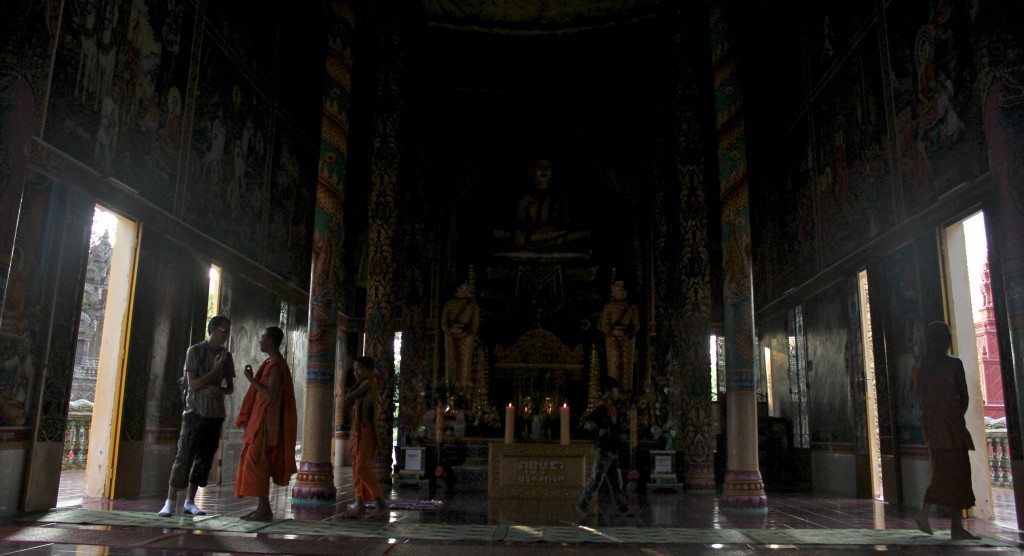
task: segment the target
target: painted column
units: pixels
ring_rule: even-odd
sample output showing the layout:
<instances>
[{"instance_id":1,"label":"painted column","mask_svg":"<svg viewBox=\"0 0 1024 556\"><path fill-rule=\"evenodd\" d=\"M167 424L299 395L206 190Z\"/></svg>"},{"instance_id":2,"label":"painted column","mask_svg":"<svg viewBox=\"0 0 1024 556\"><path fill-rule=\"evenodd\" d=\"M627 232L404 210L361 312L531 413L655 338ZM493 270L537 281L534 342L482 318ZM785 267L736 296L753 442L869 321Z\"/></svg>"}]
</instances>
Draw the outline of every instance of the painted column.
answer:
<instances>
[{"instance_id":1,"label":"painted column","mask_svg":"<svg viewBox=\"0 0 1024 556\"><path fill-rule=\"evenodd\" d=\"M727 0L713 0L710 4L710 19L712 58L715 80L715 105L722 212L724 299L724 317L726 345L727 451L728 464L720 504L723 511L767 513L767 499L758 464L758 440L755 391L752 274L750 243L749 200L745 148L745 134L742 99L735 52L730 51L734 41L726 6Z\"/></svg>"},{"instance_id":2,"label":"painted column","mask_svg":"<svg viewBox=\"0 0 1024 556\"><path fill-rule=\"evenodd\" d=\"M396 261L394 245L397 225L397 208L396 195L401 152L397 141L401 111L401 99L399 93L399 77L402 65L400 27L393 15L385 14L380 26L380 39L378 55L376 104L377 109L371 155L368 233L368 264L366 322L366 354L375 360L383 414L378 426L385 445L375 459L375 470L382 481L390 481L391 456L390 452L395 379L394 358L393 303Z\"/></svg>"},{"instance_id":3,"label":"painted column","mask_svg":"<svg viewBox=\"0 0 1024 556\"><path fill-rule=\"evenodd\" d=\"M685 12L678 12L675 45L675 81L668 134L664 141L667 150L660 155L659 172L652 205L654 209L654 227L652 235L653 316L651 320L655 360L652 387L661 401L670 408L658 416L665 433L675 436L672 442L684 464L684 488L691 492L714 492L713 445L711 422L709 332L709 298L710 286L704 153L701 128L699 84L692 57L700 46L693 43L692 21L697 20Z\"/></svg>"},{"instance_id":4,"label":"painted column","mask_svg":"<svg viewBox=\"0 0 1024 556\"><path fill-rule=\"evenodd\" d=\"M309 338L302 440L302 456L292 494L293 503L316 502L333 503L336 497L331 456L333 407L334 403L336 344L340 295L339 289L345 282L343 259L344 222L343 217L344 193L348 152L348 114L351 89L351 48L354 18L347 3L332 4L335 22L329 33L321 135L321 150L318 175L313 233L313 250L310 289L309 324Z\"/></svg>"},{"instance_id":5,"label":"painted column","mask_svg":"<svg viewBox=\"0 0 1024 556\"><path fill-rule=\"evenodd\" d=\"M686 491L714 493L715 489L711 416L711 371L709 347L710 323L710 279L708 243L708 214L705 191L705 132L701 116L702 111L700 87L709 74L699 72L694 57L704 50L697 38L703 35L695 26L704 19L699 8L683 8L674 39L678 65L673 104L676 126L675 180L680 187L676 202L678 241L674 246L679 263L674 278L680 319L671 340L678 350L679 393L672 398L679 402L676 446L681 450L685 465L684 486Z\"/></svg>"}]
</instances>

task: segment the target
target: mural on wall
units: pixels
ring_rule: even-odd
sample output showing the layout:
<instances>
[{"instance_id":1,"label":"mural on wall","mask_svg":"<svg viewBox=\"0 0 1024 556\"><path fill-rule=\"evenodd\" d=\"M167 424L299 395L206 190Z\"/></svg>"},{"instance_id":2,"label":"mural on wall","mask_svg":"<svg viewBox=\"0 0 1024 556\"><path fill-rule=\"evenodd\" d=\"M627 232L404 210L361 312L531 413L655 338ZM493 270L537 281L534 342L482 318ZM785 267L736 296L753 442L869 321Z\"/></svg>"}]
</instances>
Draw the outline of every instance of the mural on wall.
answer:
<instances>
[{"instance_id":1,"label":"mural on wall","mask_svg":"<svg viewBox=\"0 0 1024 556\"><path fill-rule=\"evenodd\" d=\"M36 105L32 88L26 75L16 67L0 64L0 300L4 297L9 273L15 265L13 250L27 164L24 146L33 134L36 114Z\"/></svg>"},{"instance_id":2,"label":"mural on wall","mask_svg":"<svg viewBox=\"0 0 1024 556\"><path fill-rule=\"evenodd\" d=\"M33 323L38 323L37 306L28 302L37 295L38 281L26 281L26 275L38 275L37 262L32 249L25 249L23 245L15 245L11 261L10 272L4 299L2 319L0 323L0 406L0 426L25 426L29 416L28 403L32 396L32 388L35 376L33 346L38 331L33 330Z\"/></svg>"},{"instance_id":3,"label":"mural on wall","mask_svg":"<svg viewBox=\"0 0 1024 556\"><path fill-rule=\"evenodd\" d=\"M818 212L818 237L824 265L829 264L844 253L849 253L870 239L891 228L895 219L891 173L889 169L886 125L878 50L874 35L869 34L862 42L861 47L846 63L847 71L837 74L825 91L813 100L815 154Z\"/></svg>"},{"instance_id":4,"label":"mural on wall","mask_svg":"<svg viewBox=\"0 0 1024 556\"><path fill-rule=\"evenodd\" d=\"M189 176L183 217L185 221L253 260L258 260L261 216L267 194L266 178L269 149L267 131L273 128L269 105L266 100L211 41L203 51L189 158Z\"/></svg>"},{"instance_id":5,"label":"mural on wall","mask_svg":"<svg viewBox=\"0 0 1024 556\"><path fill-rule=\"evenodd\" d=\"M766 237L767 243L764 249L754 249L758 278L755 282L759 304L766 304L810 278L815 272L814 182L811 169L812 154L809 148L808 130L805 120L802 125L796 125L785 142L786 156L779 164L778 174L781 179L755 195L764 195L765 203L752 203L751 213L761 237ZM763 210L757 210L760 204Z\"/></svg>"},{"instance_id":6,"label":"mural on wall","mask_svg":"<svg viewBox=\"0 0 1024 556\"><path fill-rule=\"evenodd\" d=\"M998 208L994 216L1000 224L998 248L1003 255L1002 268L1010 337L1014 358L1012 366L1004 365L1002 370L1004 385L1019 384L1021 362L1018 355L1024 352L1024 262L1021 258L1024 254L1024 31L1018 23L1024 19L1024 4L1010 0L984 2L974 14L974 35L978 37L976 54L979 68L976 93L983 108L984 131ZM1019 415L1019 396L1005 396L1006 412L1008 416ZM1019 443L1010 442L1012 460L1020 460L1023 456Z\"/></svg>"},{"instance_id":7,"label":"mural on wall","mask_svg":"<svg viewBox=\"0 0 1024 556\"><path fill-rule=\"evenodd\" d=\"M301 287L307 287L310 277L310 265L312 254L312 231L316 177L315 159L310 156L316 147L303 146L285 126L279 125L274 147L273 167L271 179L268 212L265 264L269 269ZM300 156L303 151L308 154Z\"/></svg>"},{"instance_id":8,"label":"mural on wall","mask_svg":"<svg viewBox=\"0 0 1024 556\"><path fill-rule=\"evenodd\" d=\"M56 2L42 2L38 0L6 0L0 8L0 300L3 296L4 286L10 264L27 164L25 144L38 133L42 111L39 104L50 78L49 65L60 16L60 5Z\"/></svg>"},{"instance_id":9,"label":"mural on wall","mask_svg":"<svg viewBox=\"0 0 1024 556\"><path fill-rule=\"evenodd\" d=\"M5 0L0 6L0 65L8 65L17 67L24 72L34 91L44 91L50 77L49 72L54 43L61 17L62 2L34 0Z\"/></svg>"},{"instance_id":10,"label":"mural on wall","mask_svg":"<svg viewBox=\"0 0 1024 556\"><path fill-rule=\"evenodd\" d=\"M276 63L275 56L278 44L278 31L281 18L288 16L280 12L276 17L265 17L271 13L296 10L295 6L281 11L279 4L272 0L218 0L214 2L207 2L205 16L211 31L225 50L266 83L270 82L271 76L266 72L274 70Z\"/></svg>"},{"instance_id":11,"label":"mural on wall","mask_svg":"<svg viewBox=\"0 0 1024 556\"><path fill-rule=\"evenodd\" d=\"M173 204L181 147L182 124L195 15L184 0L77 0L66 2L56 56L44 137L46 141L91 166L101 174L115 177L161 208L170 210Z\"/></svg>"},{"instance_id":12,"label":"mural on wall","mask_svg":"<svg viewBox=\"0 0 1024 556\"><path fill-rule=\"evenodd\" d=\"M848 306L845 302L847 294L844 281L835 284L820 294L808 300L804 307L805 318L808 389L810 393L808 403L809 421L815 425L811 429L811 442L817 445L852 444L854 440L851 382L851 366L853 345L860 345L860 340L849 327Z\"/></svg>"},{"instance_id":13,"label":"mural on wall","mask_svg":"<svg viewBox=\"0 0 1024 556\"><path fill-rule=\"evenodd\" d=\"M867 11L862 8L863 4L852 2L813 2L803 6L803 11L807 33L807 62L811 75L812 83L817 82L831 67L840 55L849 45L866 20Z\"/></svg>"},{"instance_id":14,"label":"mural on wall","mask_svg":"<svg viewBox=\"0 0 1024 556\"><path fill-rule=\"evenodd\" d=\"M889 360L888 364L892 387L891 400L896 416L899 444L924 445L920 424L921 411L916 401L916 393L911 377L915 366L924 352L924 327L917 255L914 244L908 244L886 257L884 267L886 273L885 282L888 286L888 309L885 341Z\"/></svg>"},{"instance_id":15,"label":"mural on wall","mask_svg":"<svg viewBox=\"0 0 1024 556\"><path fill-rule=\"evenodd\" d=\"M927 2L894 2L889 4L887 12L897 144L907 213L918 210L950 188L983 172L984 162L981 138L980 111L971 94L972 84L976 79L970 55L967 19L960 2L949 0L931 0Z\"/></svg>"},{"instance_id":16,"label":"mural on wall","mask_svg":"<svg viewBox=\"0 0 1024 556\"><path fill-rule=\"evenodd\" d=\"M45 218L41 216L23 221L15 242L0 323L0 427L18 427L31 425L30 417L35 411L30 402L37 398L38 365L43 352L42 329L44 319L40 308L44 306L40 301L45 294L46 280L31 279L52 272L42 247L46 233ZM27 214L45 215L50 185L47 179L31 172L27 174L23 205Z\"/></svg>"}]
</instances>

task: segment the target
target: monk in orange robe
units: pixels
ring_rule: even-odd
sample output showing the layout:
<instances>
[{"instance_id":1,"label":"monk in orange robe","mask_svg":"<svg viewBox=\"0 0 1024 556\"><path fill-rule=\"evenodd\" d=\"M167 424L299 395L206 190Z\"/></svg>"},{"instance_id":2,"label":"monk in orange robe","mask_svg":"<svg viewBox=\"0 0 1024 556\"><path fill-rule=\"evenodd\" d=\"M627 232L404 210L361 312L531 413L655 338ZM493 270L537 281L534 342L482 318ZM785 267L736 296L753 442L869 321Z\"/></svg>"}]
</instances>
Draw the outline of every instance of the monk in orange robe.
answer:
<instances>
[{"instance_id":1,"label":"monk in orange robe","mask_svg":"<svg viewBox=\"0 0 1024 556\"><path fill-rule=\"evenodd\" d=\"M292 376L288 365L279 350L285 333L278 327L269 327L260 335L259 348L269 356L261 365L254 376L252 366L246 365L243 375L250 383L235 425L245 429L242 438L243 444L234 491L236 497L258 496L258 507L240 519L254 521L269 521L273 519L269 498L269 480L280 486L287 486L296 472L295 449L297 434L297 416Z\"/></svg>"},{"instance_id":2,"label":"monk in orange robe","mask_svg":"<svg viewBox=\"0 0 1024 556\"><path fill-rule=\"evenodd\" d=\"M932 504L947 506L950 510L951 524L950 534L953 540L975 540L979 538L963 528L962 511L975 505L971 476L971 469L968 452L976 449L964 417L970 405L964 367L961 360L948 354L951 344L951 332L945 321L930 322L926 329L927 351L914 372L914 379L917 391L917 399L922 411L921 425L932 466L932 477L923 498L922 506L916 517L918 528L925 533L933 534L928 516Z\"/></svg>"},{"instance_id":3,"label":"monk in orange robe","mask_svg":"<svg viewBox=\"0 0 1024 556\"><path fill-rule=\"evenodd\" d=\"M376 423L381 415L381 406L378 387L372 375L375 366L372 358L364 356L356 359L353 366L358 383L354 389L346 393L342 408L343 414L347 414L350 405L352 410L350 442L350 448L353 459L353 480L356 499L356 506L341 517L358 518L366 515L365 500L370 499L376 500L375 514L384 514L387 510L387 504L382 494L382 490L373 469L373 459L379 449L384 445Z\"/></svg>"}]
</instances>

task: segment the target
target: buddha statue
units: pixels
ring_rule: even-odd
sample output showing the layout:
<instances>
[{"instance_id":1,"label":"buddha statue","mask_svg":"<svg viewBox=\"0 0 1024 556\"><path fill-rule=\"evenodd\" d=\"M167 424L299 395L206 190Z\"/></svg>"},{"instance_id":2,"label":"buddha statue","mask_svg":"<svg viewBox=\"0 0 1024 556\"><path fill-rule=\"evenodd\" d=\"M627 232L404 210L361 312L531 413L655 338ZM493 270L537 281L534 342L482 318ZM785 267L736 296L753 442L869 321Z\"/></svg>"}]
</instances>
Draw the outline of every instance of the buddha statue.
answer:
<instances>
[{"instance_id":1,"label":"buddha statue","mask_svg":"<svg viewBox=\"0 0 1024 556\"><path fill-rule=\"evenodd\" d=\"M590 231L573 229L571 223L568 196L555 187L553 165L550 159L543 158L535 160L532 173L534 188L520 199L516 208L515 230L496 229L494 235L502 252L498 254L514 257L518 254L546 254L556 257L571 255L584 255L590 235Z\"/></svg>"}]
</instances>

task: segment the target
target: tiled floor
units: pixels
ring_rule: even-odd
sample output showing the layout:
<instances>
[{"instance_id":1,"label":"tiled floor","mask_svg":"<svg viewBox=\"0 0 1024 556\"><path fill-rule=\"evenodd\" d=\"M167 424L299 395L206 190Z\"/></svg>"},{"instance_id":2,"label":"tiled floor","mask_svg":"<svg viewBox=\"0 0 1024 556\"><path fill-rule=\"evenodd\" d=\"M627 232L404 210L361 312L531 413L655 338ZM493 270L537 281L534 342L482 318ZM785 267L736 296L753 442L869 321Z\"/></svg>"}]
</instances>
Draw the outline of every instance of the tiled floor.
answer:
<instances>
[{"instance_id":1,"label":"tiled floor","mask_svg":"<svg viewBox=\"0 0 1024 556\"><path fill-rule=\"evenodd\" d=\"M51 524L49 530L22 524L19 528L7 527L0 535L0 554L126 554L150 556L173 554L270 553L423 554L439 552L444 556L479 555L512 550L536 556L549 552L627 554L744 554L748 553L853 554L894 550L911 554L949 553L994 554L1018 553L1018 533L1013 522L968 520L967 527L977 534L1001 541L1002 546L916 546L912 540L892 546L811 544L708 543L586 543L488 542L460 540L346 538L161 529L114 528L117 541L107 546L91 546L97 541L85 537L111 533L110 527ZM388 492L391 500L437 499L443 502L438 510L393 510L377 520L414 529L503 524L538 527L559 525L596 532L631 529L651 529L652 537L668 529L739 530L819 530L827 542L831 530L837 537L845 530L860 529L914 530L913 512L870 500L826 498L769 493L769 509L766 515L745 515L721 511L715 494L693 494L680 491L630 493L637 515L619 517L607 495L597 498L591 515L582 516L575 511L572 499L517 500L489 501L485 491L447 491L442 487L432 493L425 482L421 487L395 487ZM343 473L337 503L311 506L292 505L288 488L275 487L271 497L276 518L333 522L352 502L351 476ZM84 481L68 474L61 489L64 507L154 512L162 505L162 497L75 503L75 489ZM233 498L232 484L201 489L197 503L212 515L241 516L253 507L254 500ZM948 520L935 515L932 521L937 537L948 536ZM21 538L32 533L32 541L11 542L5 538Z\"/></svg>"}]
</instances>

